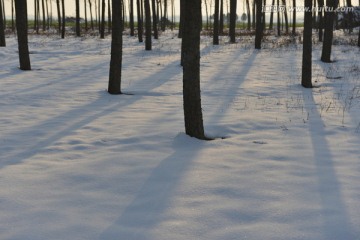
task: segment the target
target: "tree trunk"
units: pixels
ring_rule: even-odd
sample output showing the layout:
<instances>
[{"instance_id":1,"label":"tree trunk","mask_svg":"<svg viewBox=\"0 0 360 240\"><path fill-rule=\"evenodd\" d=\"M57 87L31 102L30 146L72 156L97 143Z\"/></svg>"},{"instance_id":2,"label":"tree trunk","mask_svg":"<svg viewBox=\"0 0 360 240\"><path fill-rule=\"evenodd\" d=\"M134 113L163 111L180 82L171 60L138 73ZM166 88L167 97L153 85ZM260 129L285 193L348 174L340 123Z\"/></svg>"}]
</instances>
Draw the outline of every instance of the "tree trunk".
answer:
<instances>
[{"instance_id":1,"label":"tree trunk","mask_svg":"<svg viewBox=\"0 0 360 240\"><path fill-rule=\"evenodd\" d=\"M151 50L152 48L152 36L151 27L152 29L151 17L150 0L144 0L145 14L145 50Z\"/></svg>"},{"instance_id":2,"label":"tree trunk","mask_svg":"<svg viewBox=\"0 0 360 240\"><path fill-rule=\"evenodd\" d=\"M140 2L143 0L137 0L137 10L138 26L138 38L139 42L143 42L143 21L141 11L141 7L142 3Z\"/></svg>"},{"instance_id":3,"label":"tree trunk","mask_svg":"<svg viewBox=\"0 0 360 240\"><path fill-rule=\"evenodd\" d=\"M289 28L288 17L287 12L286 1L284 0L282 0L282 5L285 6L284 15L285 20L286 34L289 34Z\"/></svg>"},{"instance_id":4,"label":"tree trunk","mask_svg":"<svg viewBox=\"0 0 360 240\"><path fill-rule=\"evenodd\" d=\"M111 24L112 24L111 8L111 5L110 0L108 0L108 33L110 34L112 26ZM121 9L123 10L124 5L122 5ZM122 15L123 17L123 14Z\"/></svg>"},{"instance_id":5,"label":"tree trunk","mask_svg":"<svg viewBox=\"0 0 360 240\"><path fill-rule=\"evenodd\" d=\"M100 34L100 38L103 39L105 38L105 11L106 5L105 0L102 0L101 13L101 21Z\"/></svg>"},{"instance_id":6,"label":"tree trunk","mask_svg":"<svg viewBox=\"0 0 360 240\"><path fill-rule=\"evenodd\" d=\"M62 25L61 38L64 39L65 35L65 5L64 0L62 0Z\"/></svg>"},{"instance_id":7,"label":"tree trunk","mask_svg":"<svg viewBox=\"0 0 360 240\"><path fill-rule=\"evenodd\" d=\"M121 94L121 86L122 64L122 46L123 42L122 33L122 11L121 4L122 0L112 0L112 17L113 15L112 24L112 33L111 52L110 69L109 73L109 77L108 92L111 94Z\"/></svg>"},{"instance_id":8,"label":"tree trunk","mask_svg":"<svg viewBox=\"0 0 360 240\"><path fill-rule=\"evenodd\" d=\"M167 1L169 0L163 0L164 2L164 8L163 10L164 12L162 20L161 30L164 31L166 30L166 24L168 19L167 18Z\"/></svg>"},{"instance_id":9,"label":"tree trunk","mask_svg":"<svg viewBox=\"0 0 360 240\"><path fill-rule=\"evenodd\" d=\"M280 36L281 34L281 30L280 26L281 28L280 12L279 10L277 12L277 35ZM279 4L279 0L277 0L277 6L278 8L276 9L279 9L280 6Z\"/></svg>"},{"instance_id":10,"label":"tree trunk","mask_svg":"<svg viewBox=\"0 0 360 240\"><path fill-rule=\"evenodd\" d=\"M183 93L184 109L185 131L187 135L201 139L206 139L204 131L203 120L201 105L200 82L200 43L201 21L201 0L184 0L185 4L183 39L182 37L184 54L183 69Z\"/></svg>"},{"instance_id":11,"label":"tree trunk","mask_svg":"<svg viewBox=\"0 0 360 240\"><path fill-rule=\"evenodd\" d=\"M12 18L11 23L12 32L15 32L15 26L14 15L15 11L14 6L14 0L11 0L11 14Z\"/></svg>"},{"instance_id":12,"label":"tree trunk","mask_svg":"<svg viewBox=\"0 0 360 240\"><path fill-rule=\"evenodd\" d=\"M296 8L295 10L296 6L296 0L293 0L293 24L292 29L292 33L295 37L296 31Z\"/></svg>"},{"instance_id":13,"label":"tree trunk","mask_svg":"<svg viewBox=\"0 0 360 240\"><path fill-rule=\"evenodd\" d=\"M220 0L220 10L219 25L219 34L223 34L224 32L224 5L223 1L225 0Z\"/></svg>"},{"instance_id":14,"label":"tree trunk","mask_svg":"<svg viewBox=\"0 0 360 240\"><path fill-rule=\"evenodd\" d=\"M303 43L303 49L302 70L302 79L301 83L303 87L308 88L312 88L312 12L310 11L305 11L304 18L304 22ZM312 8L312 0L305 0L305 7Z\"/></svg>"},{"instance_id":15,"label":"tree trunk","mask_svg":"<svg viewBox=\"0 0 360 240\"><path fill-rule=\"evenodd\" d=\"M153 25L153 29L154 39L158 39L157 17L156 4L156 0L151 0L152 2L152 11Z\"/></svg>"},{"instance_id":16,"label":"tree trunk","mask_svg":"<svg viewBox=\"0 0 360 240\"><path fill-rule=\"evenodd\" d=\"M20 65L20 69L23 70L31 70L30 58L29 55L28 40L27 9L27 1L25 0L15 0L16 18L16 24L18 40L19 59Z\"/></svg>"},{"instance_id":17,"label":"tree trunk","mask_svg":"<svg viewBox=\"0 0 360 240\"><path fill-rule=\"evenodd\" d=\"M274 14L274 11L272 10L271 9L270 16L269 29L272 30L273 28L273 20L274 16L273 18ZM273 9L273 8L275 4L275 0L272 0L271 8ZM297 0L292 0L295 1Z\"/></svg>"},{"instance_id":18,"label":"tree trunk","mask_svg":"<svg viewBox=\"0 0 360 240\"><path fill-rule=\"evenodd\" d=\"M230 22L229 31L230 41L231 43L235 43L236 41L236 36L235 32L236 28L236 10L237 0L230 0Z\"/></svg>"},{"instance_id":19,"label":"tree trunk","mask_svg":"<svg viewBox=\"0 0 360 240\"><path fill-rule=\"evenodd\" d=\"M94 24L93 20L92 5L91 0L88 0L89 2L88 1L89 5L90 18L91 24L91 28L93 32L94 29Z\"/></svg>"},{"instance_id":20,"label":"tree trunk","mask_svg":"<svg viewBox=\"0 0 360 240\"><path fill-rule=\"evenodd\" d=\"M182 38L184 26L184 22L185 6L184 7L185 3L184 0L180 0L180 18L179 29L178 38Z\"/></svg>"},{"instance_id":21,"label":"tree trunk","mask_svg":"<svg viewBox=\"0 0 360 240\"><path fill-rule=\"evenodd\" d=\"M57 11L58 19L58 31L60 35L61 33L61 13L60 4L60 0L56 0Z\"/></svg>"},{"instance_id":22,"label":"tree trunk","mask_svg":"<svg viewBox=\"0 0 360 240\"><path fill-rule=\"evenodd\" d=\"M3 14L3 9L4 5L3 7L1 0L0 3L0 47L4 47L6 46L5 35L5 26Z\"/></svg>"},{"instance_id":23,"label":"tree trunk","mask_svg":"<svg viewBox=\"0 0 360 240\"><path fill-rule=\"evenodd\" d=\"M219 10L220 0L215 0L215 8L214 19L213 36L213 44L215 45L219 45Z\"/></svg>"},{"instance_id":24,"label":"tree trunk","mask_svg":"<svg viewBox=\"0 0 360 240\"><path fill-rule=\"evenodd\" d=\"M323 46L322 50L321 61L324 62L330 63L331 61L331 55L333 36L333 27L335 15L336 14L332 11L326 11L325 14L325 26ZM327 5L330 9L335 9L337 5L337 1L335 0L327 0Z\"/></svg>"},{"instance_id":25,"label":"tree trunk","mask_svg":"<svg viewBox=\"0 0 360 240\"><path fill-rule=\"evenodd\" d=\"M46 21L45 6L45 2L46 1L42 0L42 15L43 19L42 24L42 29L44 33L46 30Z\"/></svg>"},{"instance_id":26,"label":"tree trunk","mask_svg":"<svg viewBox=\"0 0 360 240\"><path fill-rule=\"evenodd\" d=\"M76 36L79 37L80 37L81 33L80 35L80 11L79 0L77 0L75 1L76 7L75 5L76 15Z\"/></svg>"},{"instance_id":27,"label":"tree trunk","mask_svg":"<svg viewBox=\"0 0 360 240\"><path fill-rule=\"evenodd\" d=\"M130 36L134 36L135 35L134 22L134 0L130 0L129 19L130 17L129 21L130 19L129 25L130 23Z\"/></svg>"},{"instance_id":28,"label":"tree trunk","mask_svg":"<svg viewBox=\"0 0 360 240\"><path fill-rule=\"evenodd\" d=\"M205 5L206 17L206 30L209 30L209 20L208 7L207 0L204 0Z\"/></svg>"},{"instance_id":29,"label":"tree trunk","mask_svg":"<svg viewBox=\"0 0 360 240\"><path fill-rule=\"evenodd\" d=\"M262 15L263 17L262 10L262 0L255 0L256 2L256 28L255 45L255 49L261 49L261 44L262 38L263 28Z\"/></svg>"},{"instance_id":30,"label":"tree trunk","mask_svg":"<svg viewBox=\"0 0 360 240\"><path fill-rule=\"evenodd\" d=\"M87 4L86 0L84 0L84 10L85 24L85 32L89 31L88 30L88 26L87 11Z\"/></svg>"},{"instance_id":31,"label":"tree trunk","mask_svg":"<svg viewBox=\"0 0 360 240\"><path fill-rule=\"evenodd\" d=\"M318 0L318 5L321 10L320 10L319 14L318 31L319 31L318 33L319 41L322 42L323 40L323 24L324 26L323 12L322 8L324 7L324 0Z\"/></svg>"},{"instance_id":32,"label":"tree trunk","mask_svg":"<svg viewBox=\"0 0 360 240\"><path fill-rule=\"evenodd\" d=\"M256 5L255 7L256 0L253 0L252 9L252 28L255 29L256 27Z\"/></svg>"}]
</instances>

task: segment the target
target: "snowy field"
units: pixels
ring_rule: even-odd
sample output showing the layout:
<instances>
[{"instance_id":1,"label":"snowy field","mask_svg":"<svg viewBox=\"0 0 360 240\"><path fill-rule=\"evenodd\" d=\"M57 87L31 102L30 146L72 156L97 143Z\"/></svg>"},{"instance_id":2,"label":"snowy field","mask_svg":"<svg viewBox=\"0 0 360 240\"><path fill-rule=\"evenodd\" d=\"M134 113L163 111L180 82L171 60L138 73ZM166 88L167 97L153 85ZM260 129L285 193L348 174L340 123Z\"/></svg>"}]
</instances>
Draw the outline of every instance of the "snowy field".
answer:
<instances>
[{"instance_id":1,"label":"snowy field","mask_svg":"<svg viewBox=\"0 0 360 240\"><path fill-rule=\"evenodd\" d=\"M303 89L300 84L302 45L267 41L261 51L253 50L253 41L244 36L237 45L224 42L219 46L212 46L210 37L202 39L202 96L204 120L207 135L218 139L206 142L190 138L184 134L182 103L182 70L179 65L180 40L168 33L154 43L153 51L145 53L143 44L138 43L136 38L124 37L123 76L123 91L132 95L111 96L106 93L110 56L110 39L100 40L96 38L69 38L62 40L56 37L30 36L30 48L33 71L18 71L17 43L14 37L7 38L7 47L0 50L0 240L174 240L207 239L230 240L287 240L291 239L320 240L360 240L360 56L358 46L336 44L333 48L333 58L337 62L330 64L320 63L321 45L314 45L313 64L314 89Z\"/></svg>"}]
</instances>

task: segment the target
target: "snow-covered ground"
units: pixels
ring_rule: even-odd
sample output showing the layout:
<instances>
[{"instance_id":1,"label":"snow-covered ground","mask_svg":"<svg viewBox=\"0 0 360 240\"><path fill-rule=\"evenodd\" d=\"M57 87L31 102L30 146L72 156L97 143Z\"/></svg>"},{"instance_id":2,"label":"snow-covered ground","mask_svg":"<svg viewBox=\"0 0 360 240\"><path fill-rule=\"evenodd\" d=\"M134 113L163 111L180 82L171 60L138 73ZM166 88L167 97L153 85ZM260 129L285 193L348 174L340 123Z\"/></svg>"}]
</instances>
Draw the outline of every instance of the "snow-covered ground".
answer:
<instances>
[{"instance_id":1,"label":"snow-covered ground","mask_svg":"<svg viewBox=\"0 0 360 240\"><path fill-rule=\"evenodd\" d=\"M269 41L261 51L254 50L252 40L240 39L238 44L223 43L219 46L212 46L210 38L204 38L202 45L202 95L204 119L207 135L219 138L213 141L200 141L184 135L182 104L182 70L179 65L180 41L169 32L154 43L154 51L146 52L136 38L124 37L123 91L134 95L111 96L106 93L110 55L110 39L102 40L91 38L66 38L29 36L33 71L18 71L17 43L14 37L7 38L7 47L0 50L0 239L13 240L86 240L158 240L219 239L282 240L295 239L318 240L360 240L360 56L358 46L335 45L332 52L336 63L326 64L319 62L321 45L314 45L313 62L314 89L303 89L300 84L302 46L290 44L274 48Z\"/></svg>"}]
</instances>

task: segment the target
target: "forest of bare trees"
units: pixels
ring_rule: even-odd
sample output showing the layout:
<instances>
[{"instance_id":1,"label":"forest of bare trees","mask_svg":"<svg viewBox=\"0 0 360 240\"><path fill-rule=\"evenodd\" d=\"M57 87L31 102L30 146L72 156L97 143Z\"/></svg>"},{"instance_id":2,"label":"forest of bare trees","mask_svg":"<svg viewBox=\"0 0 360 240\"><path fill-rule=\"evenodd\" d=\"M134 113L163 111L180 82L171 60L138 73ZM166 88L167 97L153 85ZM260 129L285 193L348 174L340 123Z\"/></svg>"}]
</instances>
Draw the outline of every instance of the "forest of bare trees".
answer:
<instances>
[{"instance_id":1,"label":"forest of bare trees","mask_svg":"<svg viewBox=\"0 0 360 240\"><path fill-rule=\"evenodd\" d=\"M83 4L84 8L80 9L80 0L74 2L76 13L74 18L69 17L66 12L65 1L34 0L34 19L28 19L27 4L26 0L14 0L8 1L0 0L0 46L5 47L6 34L11 34L15 31L14 22L16 22L16 32L18 37L20 69L29 71L31 67L27 39L29 34L58 34L64 39L67 34L79 37L83 35L96 35L103 39L110 33L112 42L108 93L121 95L122 35L127 34L138 37L138 42L142 42L145 35L145 50L152 50L152 40L161 37L161 33L167 30L176 31L182 40L181 64L183 68L185 129L189 135L202 139L207 139L205 135L202 121L200 87L200 34L212 34L214 46L220 44L220 39L228 39L228 43L236 43L241 35L254 35L255 49L261 49L264 36L270 35L291 37L295 41L302 38L303 48L302 87L312 88L312 44L314 40L314 29L318 32L318 40L323 43L321 61L331 64L331 48L333 40L333 33L336 16L335 11L305 11L303 26L296 18L303 14L293 10L288 16L288 11L263 11L265 6L277 9L281 6L286 8L287 1L272 0L272 2L261 0L231 1L215 0L180 1L180 5L168 0L84 0ZM338 0L317 1L305 0L305 7L320 6L326 6L335 9L339 6ZM351 14L345 30L353 34L353 29L357 27L358 21ZM11 14L5 13L5 5L11 4ZM243 14L237 12L239 3L243 5ZM352 8L352 0L346 0L346 5ZM289 15L292 17L292 31L290 32L290 24ZM178 21L175 15L176 11L180 11ZM360 46L360 33L357 44ZM276 18L276 29L274 29L275 16ZM296 7L295 0L291 4ZM80 17L83 11L84 19ZM271 20L267 23L268 16Z\"/></svg>"}]
</instances>

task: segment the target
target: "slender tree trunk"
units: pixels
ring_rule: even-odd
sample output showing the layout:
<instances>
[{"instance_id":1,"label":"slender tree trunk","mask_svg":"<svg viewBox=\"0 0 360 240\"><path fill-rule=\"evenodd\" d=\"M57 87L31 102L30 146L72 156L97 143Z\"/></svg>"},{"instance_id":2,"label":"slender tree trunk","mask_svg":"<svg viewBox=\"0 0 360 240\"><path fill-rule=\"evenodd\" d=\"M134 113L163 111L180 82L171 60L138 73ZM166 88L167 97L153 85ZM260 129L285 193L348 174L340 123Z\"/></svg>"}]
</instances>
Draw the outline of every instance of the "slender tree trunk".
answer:
<instances>
[{"instance_id":1,"label":"slender tree trunk","mask_svg":"<svg viewBox=\"0 0 360 240\"><path fill-rule=\"evenodd\" d=\"M130 27L130 36L134 36L135 35L134 20L134 0L129 0L130 2L129 14L129 18L130 22L129 21Z\"/></svg>"},{"instance_id":2,"label":"slender tree trunk","mask_svg":"<svg viewBox=\"0 0 360 240\"><path fill-rule=\"evenodd\" d=\"M200 82L200 42L201 20L201 0L184 0L185 2L184 26L183 35L183 49L184 53L183 70L183 93L184 109L185 131L187 135L201 139L206 139L204 131L203 120L201 105Z\"/></svg>"},{"instance_id":3,"label":"slender tree trunk","mask_svg":"<svg viewBox=\"0 0 360 240\"><path fill-rule=\"evenodd\" d=\"M57 11L58 19L58 31L60 35L61 33L61 13L60 4L60 0L56 0Z\"/></svg>"},{"instance_id":4,"label":"slender tree trunk","mask_svg":"<svg viewBox=\"0 0 360 240\"><path fill-rule=\"evenodd\" d=\"M11 0L11 13L12 19L11 23L12 21L11 27L12 25L11 29L12 27L12 32L15 32L15 26L14 15L15 11L14 6L14 0Z\"/></svg>"},{"instance_id":5,"label":"slender tree trunk","mask_svg":"<svg viewBox=\"0 0 360 240\"><path fill-rule=\"evenodd\" d=\"M1 1L0 4L0 47L4 47L6 46L5 33L5 26L3 14L3 6Z\"/></svg>"},{"instance_id":6,"label":"slender tree trunk","mask_svg":"<svg viewBox=\"0 0 360 240\"><path fill-rule=\"evenodd\" d=\"M285 6L285 9L283 13L284 13L285 23L286 34L289 34L289 26L288 17L286 4L286 0L282 0L282 5Z\"/></svg>"},{"instance_id":7,"label":"slender tree trunk","mask_svg":"<svg viewBox=\"0 0 360 240\"><path fill-rule=\"evenodd\" d=\"M330 11L326 11L325 14L325 27L322 52L321 59L321 61L324 62L330 63L331 61L331 55L333 36L333 27L335 15L334 11L331 11L332 8L334 10L337 6L337 0L327 0L327 6L330 7Z\"/></svg>"},{"instance_id":8,"label":"slender tree trunk","mask_svg":"<svg viewBox=\"0 0 360 240\"><path fill-rule=\"evenodd\" d=\"M319 24L318 28L319 32L318 33L319 41L322 42L323 40L323 29L324 25L323 12L322 8L324 7L324 0L318 0L318 5L321 10L320 9L319 16L319 21L318 26Z\"/></svg>"},{"instance_id":9,"label":"slender tree trunk","mask_svg":"<svg viewBox=\"0 0 360 240\"><path fill-rule=\"evenodd\" d=\"M42 25L42 29L44 33L46 30L46 21L45 6L45 2L46 1L42 0L42 19L43 17Z\"/></svg>"},{"instance_id":10,"label":"slender tree trunk","mask_svg":"<svg viewBox=\"0 0 360 240\"><path fill-rule=\"evenodd\" d=\"M230 0L230 22L229 31L230 41L231 43L235 43L236 41L236 32L235 34L236 26L236 14L237 0Z\"/></svg>"},{"instance_id":11,"label":"slender tree trunk","mask_svg":"<svg viewBox=\"0 0 360 240\"><path fill-rule=\"evenodd\" d=\"M154 39L158 39L158 33L157 18L156 4L156 0L151 0L152 2L152 11L153 25L153 29Z\"/></svg>"},{"instance_id":12,"label":"slender tree trunk","mask_svg":"<svg viewBox=\"0 0 360 240\"><path fill-rule=\"evenodd\" d=\"M94 30L94 26L93 17L92 8L92 4L91 0L88 0L89 6L90 18L91 24L91 28L93 32Z\"/></svg>"},{"instance_id":13,"label":"slender tree trunk","mask_svg":"<svg viewBox=\"0 0 360 240\"><path fill-rule=\"evenodd\" d=\"M256 0L253 0L252 5L252 28L255 29L256 27L256 5L255 7Z\"/></svg>"},{"instance_id":14,"label":"slender tree trunk","mask_svg":"<svg viewBox=\"0 0 360 240\"><path fill-rule=\"evenodd\" d=\"M85 22L85 30L87 33L88 29L88 25L87 10L87 2L86 1L88 0L84 0L84 14L85 20L84 18Z\"/></svg>"},{"instance_id":15,"label":"slender tree trunk","mask_svg":"<svg viewBox=\"0 0 360 240\"><path fill-rule=\"evenodd\" d=\"M105 0L102 0L101 15L101 23L100 34L100 38L103 39L105 38L105 11L106 5Z\"/></svg>"},{"instance_id":16,"label":"slender tree trunk","mask_svg":"<svg viewBox=\"0 0 360 240\"><path fill-rule=\"evenodd\" d=\"M312 12L310 11L305 11L304 18L304 22L303 43L303 49L302 70L302 79L301 83L303 87L308 88L312 88ZM305 0L305 7L312 8L312 0Z\"/></svg>"},{"instance_id":17,"label":"slender tree trunk","mask_svg":"<svg viewBox=\"0 0 360 240\"><path fill-rule=\"evenodd\" d=\"M270 13L270 18L269 29L272 30L273 28L273 20L274 16L273 18L274 14L274 12L272 9ZM273 8L275 4L275 0L272 0L272 6L271 4L272 8ZM292 0L295 1L297 0Z\"/></svg>"},{"instance_id":18,"label":"slender tree trunk","mask_svg":"<svg viewBox=\"0 0 360 240\"><path fill-rule=\"evenodd\" d=\"M246 4L247 18L247 30L250 31L251 29L251 13L249 0L246 0Z\"/></svg>"},{"instance_id":19,"label":"slender tree trunk","mask_svg":"<svg viewBox=\"0 0 360 240\"><path fill-rule=\"evenodd\" d=\"M223 34L224 32L224 0L220 0L220 10L219 25L219 34Z\"/></svg>"},{"instance_id":20,"label":"slender tree trunk","mask_svg":"<svg viewBox=\"0 0 360 240\"><path fill-rule=\"evenodd\" d=\"M65 37L65 22L66 24L65 17L65 4L64 0L62 0L62 23L61 38L64 39Z\"/></svg>"},{"instance_id":21,"label":"slender tree trunk","mask_svg":"<svg viewBox=\"0 0 360 240\"><path fill-rule=\"evenodd\" d=\"M168 18L167 15L167 1L169 0L163 0L164 2L164 7L163 12L164 10L162 21L161 30L164 31L166 30L166 24L168 19L166 18Z\"/></svg>"},{"instance_id":22,"label":"slender tree trunk","mask_svg":"<svg viewBox=\"0 0 360 240\"><path fill-rule=\"evenodd\" d=\"M108 92L111 94L121 94L121 88L122 66L122 46L123 42L122 33L122 10L121 6L122 0L112 0L112 14L113 18L112 29L111 55L110 66L109 77Z\"/></svg>"},{"instance_id":23,"label":"slender tree trunk","mask_svg":"<svg viewBox=\"0 0 360 240\"><path fill-rule=\"evenodd\" d=\"M145 50L151 50L152 48L152 36L151 27L152 29L151 17L150 0L144 0L145 14Z\"/></svg>"},{"instance_id":24,"label":"slender tree trunk","mask_svg":"<svg viewBox=\"0 0 360 240\"><path fill-rule=\"evenodd\" d=\"M137 10L138 26L138 38L139 42L143 42L143 21L141 11L141 7L142 3L140 2L143 0L137 0Z\"/></svg>"},{"instance_id":25,"label":"slender tree trunk","mask_svg":"<svg viewBox=\"0 0 360 240\"><path fill-rule=\"evenodd\" d=\"M207 1L209 0L204 0L205 5L206 17L206 30L209 30L209 19L208 9L208 5Z\"/></svg>"},{"instance_id":26,"label":"slender tree trunk","mask_svg":"<svg viewBox=\"0 0 360 240\"><path fill-rule=\"evenodd\" d=\"M280 15L280 11L277 11L277 32L279 37L281 34L281 24ZM280 3L279 5L279 0L277 0L277 5L279 10Z\"/></svg>"},{"instance_id":27,"label":"slender tree trunk","mask_svg":"<svg viewBox=\"0 0 360 240\"><path fill-rule=\"evenodd\" d=\"M220 0L215 0L215 8L214 19L213 36L213 44L215 45L219 45L219 10Z\"/></svg>"},{"instance_id":28,"label":"slender tree trunk","mask_svg":"<svg viewBox=\"0 0 360 240\"><path fill-rule=\"evenodd\" d=\"M263 17L262 10L262 0L255 0L256 2L256 28L255 45L255 49L261 49L261 44L262 38L263 28L262 15Z\"/></svg>"},{"instance_id":29,"label":"slender tree trunk","mask_svg":"<svg viewBox=\"0 0 360 240\"><path fill-rule=\"evenodd\" d=\"M111 5L110 0L108 0L108 33L110 34L112 26L111 24L112 24L111 8ZM123 7L125 6L122 4L121 3L122 8L121 6L122 11L124 11ZM124 16L123 12L122 15L123 16Z\"/></svg>"},{"instance_id":30,"label":"slender tree trunk","mask_svg":"<svg viewBox=\"0 0 360 240\"><path fill-rule=\"evenodd\" d=\"M27 8L27 1L25 0L15 0L16 18L16 24L18 40L19 59L20 65L20 69L23 70L31 70L31 66L30 61L28 43L28 37Z\"/></svg>"},{"instance_id":31,"label":"slender tree trunk","mask_svg":"<svg viewBox=\"0 0 360 240\"><path fill-rule=\"evenodd\" d=\"M80 11L79 0L76 0L75 3L76 7L75 5L76 15L76 36L79 37L81 36L80 31Z\"/></svg>"},{"instance_id":32,"label":"slender tree trunk","mask_svg":"<svg viewBox=\"0 0 360 240\"><path fill-rule=\"evenodd\" d=\"M296 8L295 10L296 6L296 0L293 0L293 24L292 29L292 33L295 37L296 31Z\"/></svg>"}]
</instances>

